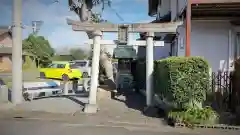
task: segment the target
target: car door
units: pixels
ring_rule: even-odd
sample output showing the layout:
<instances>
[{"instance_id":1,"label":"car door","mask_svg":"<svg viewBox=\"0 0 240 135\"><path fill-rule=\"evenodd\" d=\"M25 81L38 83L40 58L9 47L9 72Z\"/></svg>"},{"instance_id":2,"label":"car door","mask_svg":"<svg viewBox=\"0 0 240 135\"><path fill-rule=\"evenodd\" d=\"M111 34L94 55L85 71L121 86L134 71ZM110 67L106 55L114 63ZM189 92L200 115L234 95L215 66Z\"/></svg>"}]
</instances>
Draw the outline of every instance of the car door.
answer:
<instances>
[{"instance_id":1,"label":"car door","mask_svg":"<svg viewBox=\"0 0 240 135\"><path fill-rule=\"evenodd\" d=\"M62 75L67 73L67 69L65 68L66 64L57 64L57 67L55 72L56 74L56 76L58 79L62 79Z\"/></svg>"},{"instance_id":2,"label":"car door","mask_svg":"<svg viewBox=\"0 0 240 135\"><path fill-rule=\"evenodd\" d=\"M48 73L49 71L49 76L52 76L49 78L57 78L56 72L57 70L57 65L59 64L53 63L51 67L50 69L49 67Z\"/></svg>"},{"instance_id":3,"label":"car door","mask_svg":"<svg viewBox=\"0 0 240 135\"><path fill-rule=\"evenodd\" d=\"M55 78L54 72L56 69L57 65L53 63L51 64L46 68L45 69L45 74L47 78Z\"/></svg>"}]
</instances>

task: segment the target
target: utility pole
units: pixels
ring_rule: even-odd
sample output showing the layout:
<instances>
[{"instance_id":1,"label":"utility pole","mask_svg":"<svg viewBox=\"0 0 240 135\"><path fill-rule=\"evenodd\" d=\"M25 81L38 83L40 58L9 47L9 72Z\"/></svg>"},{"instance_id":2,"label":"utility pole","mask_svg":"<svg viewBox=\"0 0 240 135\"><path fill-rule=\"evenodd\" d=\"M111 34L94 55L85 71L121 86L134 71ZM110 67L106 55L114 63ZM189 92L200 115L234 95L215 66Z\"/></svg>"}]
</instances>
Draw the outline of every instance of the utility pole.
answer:
<instances>
[{"instance_id":1,"label":"utility pole","mask_svg":"<svg viewBox=\"0 0 240 135\"><path fill-rule=\"evenodd\" d=\"M44 22L42 21L32 21L32 26L33 34L37 34L40 30L40 29Z\"/></svg>"},{"instance_id":2,"label":"utility pole","mask_svg":"<svg viewBox=\"0 0 240 135\"><path fill-rule=\"evenodd\" d=\"M11 100L14 105L19 104L22 102L22 0L13 0L13 10L12 17L13 15L12 22L12 33L13 37L12 38L12 42L13 46L12 47L12 83Z\"/></svg>"}]
</instances>

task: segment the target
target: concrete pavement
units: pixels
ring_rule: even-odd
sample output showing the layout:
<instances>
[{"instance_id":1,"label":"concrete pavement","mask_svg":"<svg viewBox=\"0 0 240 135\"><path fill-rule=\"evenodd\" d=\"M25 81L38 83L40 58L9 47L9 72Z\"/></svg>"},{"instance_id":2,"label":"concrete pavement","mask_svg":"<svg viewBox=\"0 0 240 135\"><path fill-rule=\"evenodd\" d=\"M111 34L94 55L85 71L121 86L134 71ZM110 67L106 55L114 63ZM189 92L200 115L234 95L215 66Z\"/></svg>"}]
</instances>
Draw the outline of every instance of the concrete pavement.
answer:
<instances>
[{"instance_id":1,"label":"concrete pavement","mask_svg":"<svg viewBox=\"0 0 240 135\"><path fill-rule=\"evenodd\" d=\"M52 121L45 121L17 119L13 120L2 120L1 118L0 123L0 134L3 135L73 135L77 134L86 135L137 135L200 135L204 134L219 135L239 135L240 131L234 131L212 130L190 130L183 132L180 130L175 130L169 131L153 128L145 128L137 126L123 125L124 126L110 125L106 125L102 124L94 125L95 124L90 125L82 123L80 124L75 124L67 123Z\"/></svg>"},{"instance_id":2,"label":"concrete pavement","mask_svg":"<svg viewBox=\"0 0 240 135\"><path fill-rule=\"evenodd\" d=\"M160 118L155 115L151 115L143 114L142 111L145 105L145 100L142 95L134 93L129 93L124 96L120 96L115 100L110 99L110 95L107 91L106 93L99 93L99 94L98 103L100 110L97 114L84 114L81 110L84 105L80 103L87 103L86 98L77 98L76 101L66 98L49 98L41 99L30 102L25 102L21 105L13 106L11 108L0 111L0 134L3 135L38 135L47 134L54 135L75 134L92 135L96 134L101 135L101 134L108 135L122 135L126 134L131 135L156 135L154 134L163 135L196 135L200 134L223 135L227 134L230 135L239 135L240 131L228 131L199 129L193 130L182 128L173 128L165 124L163 119Z\"/></svg>"},{"instance_id":3,"label":"concrete pavement","mask_svg":"<svg viewBox=\"0 0 240 135\"><path fill-rule=\"evenodd\" d=\"M76 134L87 135L113 135L111 134L118 135L126 135L124 134L131 135L171 135L181 135L181 133L161 133L154 131L136 129L132 128L108 126L101 126L75 125L68 124L64 123L49 122L37 121L32 121L12 120L5 121L7 120L1 120L0 123L0 134L3 135L72 135Z\"/></svg>"}]
</instances>

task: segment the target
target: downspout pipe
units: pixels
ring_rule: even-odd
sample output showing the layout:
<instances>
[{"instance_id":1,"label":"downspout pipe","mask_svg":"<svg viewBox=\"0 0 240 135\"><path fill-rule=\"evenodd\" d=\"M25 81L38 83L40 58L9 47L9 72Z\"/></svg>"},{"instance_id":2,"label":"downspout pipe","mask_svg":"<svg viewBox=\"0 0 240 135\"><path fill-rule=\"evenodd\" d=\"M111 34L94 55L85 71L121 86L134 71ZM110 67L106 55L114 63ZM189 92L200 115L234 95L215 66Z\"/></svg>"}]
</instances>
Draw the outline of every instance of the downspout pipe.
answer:
<instances>
[{"instance_id":1,"label":"downspout pipe","mask_svg":"<svg viewBox=\"0 0 240 135\"><path fill-rule=\"evenodd\" d=\"M190 56L190 51L191 37L191 10L192 0L187 0L187 4L186 17L186 45L185 50L186 48L185 53L186 53L185 55L186 57Z\"/></svg>"}]
</instances>

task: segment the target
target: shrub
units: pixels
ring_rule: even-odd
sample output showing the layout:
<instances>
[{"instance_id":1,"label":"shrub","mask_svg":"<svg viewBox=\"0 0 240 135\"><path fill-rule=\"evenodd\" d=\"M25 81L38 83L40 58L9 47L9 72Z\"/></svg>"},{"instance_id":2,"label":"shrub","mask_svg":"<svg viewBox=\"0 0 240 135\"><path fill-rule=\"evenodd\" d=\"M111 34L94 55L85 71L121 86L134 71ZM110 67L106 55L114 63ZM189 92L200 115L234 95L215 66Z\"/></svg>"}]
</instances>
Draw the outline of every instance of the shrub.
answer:
<instances>
[{"instance_id":1,"label":"shrub","mask_svg":"<svg viewBox=\"0 0 240 135\"><path fill-rule=\"evenodd\" d=\"M34 61L32 60L30 56L26 56L25 59L25 60L22 67L24 69L22 70L27 70L32 68L36 69L36 65Z\"/></svg>"},{"instance_id":2,"label":"shrub","mask_svg":"<svg viewBox=\"0 0 240 135\"><path fill-rule=\"evenodd\" d=\"M166 101L172 105L177 108L182 108L182 109L196 106L200 108L202 103L206 98L206 93L209 89L209 67L207 61L200 57L171 57L159 61L155 61L154 70L154 84L155 92L165 101Z\"/></svg>"},{"instance_id":3,"label":"shrub","mask_svg":"<svg viewBox=\"0 0 240 135\"><path fill-rule=\"evenodd\" d=\"M188 126L191 127L192 127L196 124L214 124L218 122L219 116L211 107L206 107L202 109L196 108L190 108L186 110L180 111L172 111L168 113L168 118L173 119L174 119L174 121L179 123L183 123Z\"/></svg>"}]
</instances>

